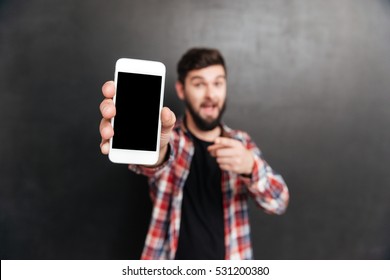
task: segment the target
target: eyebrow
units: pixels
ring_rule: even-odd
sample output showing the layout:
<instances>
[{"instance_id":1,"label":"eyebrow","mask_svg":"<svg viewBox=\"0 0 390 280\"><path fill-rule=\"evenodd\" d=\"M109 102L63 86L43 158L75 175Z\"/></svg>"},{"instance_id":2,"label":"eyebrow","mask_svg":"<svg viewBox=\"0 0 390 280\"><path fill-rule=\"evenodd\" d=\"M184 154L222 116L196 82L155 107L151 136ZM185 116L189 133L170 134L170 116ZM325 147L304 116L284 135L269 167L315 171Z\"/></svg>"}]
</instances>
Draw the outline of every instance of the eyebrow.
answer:
<instances>
[{"instance_id":1,"label":"eyebrow","mask_svg":"<svg viewBox=\"0 0 390 280\"><path fill-rule=\"evenodd\" d=\"M194 76L190 78L190 81L192 81L196 79L200 79L204 80L204 77L200 76ZM223 78L226 79L226 76L224 75L218 75L215 79Z\"/></svg>"}]
</instances>

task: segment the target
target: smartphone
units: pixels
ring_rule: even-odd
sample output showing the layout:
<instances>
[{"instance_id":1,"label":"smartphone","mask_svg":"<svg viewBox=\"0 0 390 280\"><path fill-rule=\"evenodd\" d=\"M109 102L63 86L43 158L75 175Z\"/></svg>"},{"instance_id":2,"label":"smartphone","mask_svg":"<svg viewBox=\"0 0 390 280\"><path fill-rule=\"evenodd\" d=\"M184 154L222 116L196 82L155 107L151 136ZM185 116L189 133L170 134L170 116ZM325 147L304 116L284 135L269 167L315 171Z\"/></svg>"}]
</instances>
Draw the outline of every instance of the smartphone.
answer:
<instances>
[{"instance_id":1,"label":"smartphone","mask_svg":"<svg viewBox=\"0 0 390 280\"><path fill-rule=\"evenodd\" d=\"M114 131L114 135L110 140L109 160L116 163L152 165L158 161L160 145L161 119L160 118L163 101L166 71L165 65L161 62L128 58L121 58L116 61L115 68L115 82L116 92L113 100L116 107L116 115L111 121Z\"/></svg>"}]
</instances>

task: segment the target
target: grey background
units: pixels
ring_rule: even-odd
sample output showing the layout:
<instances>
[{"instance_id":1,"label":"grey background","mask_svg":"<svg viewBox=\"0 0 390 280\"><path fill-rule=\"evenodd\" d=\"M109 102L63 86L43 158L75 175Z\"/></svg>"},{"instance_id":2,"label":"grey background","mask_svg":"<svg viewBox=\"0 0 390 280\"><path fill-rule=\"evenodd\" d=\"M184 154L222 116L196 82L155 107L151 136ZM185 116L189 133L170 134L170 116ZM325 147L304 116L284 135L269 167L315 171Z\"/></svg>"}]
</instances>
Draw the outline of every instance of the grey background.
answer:
<instances>
[{"instance_id":1,"label":"grey background","mask_svg":"<svg viewBox=\"0 0 390 280\"><path fill-rule=\"evenodd\" d=\"M268 216L251 204L251 220L255 259L389 259L390 235L389 205L390 119L390 0L323 0L159 1L154 0L124 1L50 1L36 0L31 1L0 1L0 259L126 259L139 257L147 229L151 207L145 178L129 172L125 165L116 165L100 154L98 125L100 120L98 106L102 99L101 88L104 81L113 79L115 60L121 57L128 57L163 61L167 67L165 104L179 115L184 111L174 92L176 61L191 46L218 47L225 56L228 67L228 106L224 121L232 127L248 131L260 147L271 166L283 175L291 191L291 205L284 216Z\"/></svg>"}]
</instances>

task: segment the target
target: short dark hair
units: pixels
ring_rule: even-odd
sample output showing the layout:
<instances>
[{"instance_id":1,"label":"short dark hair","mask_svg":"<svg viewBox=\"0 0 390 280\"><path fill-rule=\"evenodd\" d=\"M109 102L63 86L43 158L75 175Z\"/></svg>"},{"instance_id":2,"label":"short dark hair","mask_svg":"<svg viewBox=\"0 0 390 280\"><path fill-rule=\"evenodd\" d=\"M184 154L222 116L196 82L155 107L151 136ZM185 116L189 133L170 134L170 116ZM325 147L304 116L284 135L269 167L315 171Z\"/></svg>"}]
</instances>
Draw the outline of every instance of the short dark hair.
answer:
<instances>
[{"instance_id":1,"label":"short dark hair","mask_svg":"<svg viewBox=\"0 0 390 280\"><path fill-rule=\"evenodd\" d=\"M219 50L212 48L190 48L187 52L183 54L177 65L178 80L184 85L185 78L190 71L199 69L214 65L222 65L226 73L226 68L224 59L222 55Z\"/></svg>"}]
</instances>

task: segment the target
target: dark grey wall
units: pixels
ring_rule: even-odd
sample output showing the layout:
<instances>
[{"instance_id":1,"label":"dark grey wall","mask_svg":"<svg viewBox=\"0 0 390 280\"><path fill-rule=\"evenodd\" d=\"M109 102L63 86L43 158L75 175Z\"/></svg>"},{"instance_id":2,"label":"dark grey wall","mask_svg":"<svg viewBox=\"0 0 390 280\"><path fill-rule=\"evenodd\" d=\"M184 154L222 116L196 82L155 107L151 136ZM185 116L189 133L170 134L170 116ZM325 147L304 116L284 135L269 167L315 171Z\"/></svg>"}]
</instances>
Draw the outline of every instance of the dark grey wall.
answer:
<instances>
[{"instance_id":1,"label":"dark grey wall","mask_svg":"<svg viewBox=\"0 0 390 280\"><path fill-rule=\"evenodd\" d=\"M179 56L188 48L194 46L219 47L225 56L229 69L229 97L225 121L232 127L247 130L258 144L271 165L283 175L291 191L291 204L285 216L268 216L251 205L251 219L255 257L259 259L376 259L389 258L390 234L390 175L388 171L390 160L390 109L390 0L323 0L159 1L91 1L93 0L0 1L0 259L122 259L139 257L148 224L151 207L145 178L130 173L124 165L116 165L100 154L98 126L100 120L98 105L102 99L100 88L104 81L113 79L115 60L120 56L163 61L167 67L166 103L179 115L184 110L174 94L175 67Z\"/></svg>"}]
</instances>

